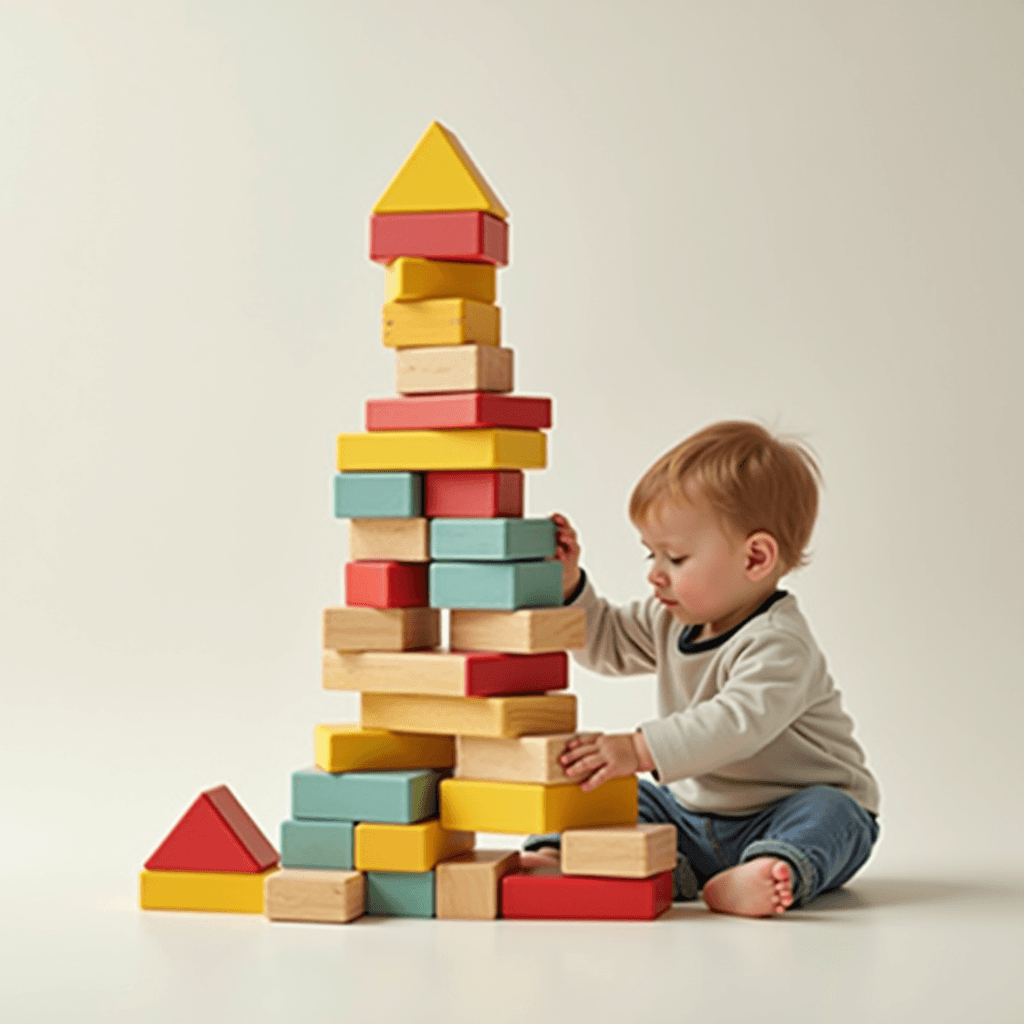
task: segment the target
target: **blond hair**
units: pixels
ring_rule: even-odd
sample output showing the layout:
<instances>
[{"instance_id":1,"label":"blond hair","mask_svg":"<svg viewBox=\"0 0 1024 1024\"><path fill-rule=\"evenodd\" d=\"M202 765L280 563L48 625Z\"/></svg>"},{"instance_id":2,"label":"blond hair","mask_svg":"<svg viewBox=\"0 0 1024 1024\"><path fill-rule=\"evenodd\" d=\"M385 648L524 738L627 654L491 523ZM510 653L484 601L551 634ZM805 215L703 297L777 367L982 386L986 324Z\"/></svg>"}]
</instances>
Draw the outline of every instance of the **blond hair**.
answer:
<instances>
[{"instance_id":1,"label":"blond hair","mask_svg":"<svg viewBox=\"0 0 1024 1024\"><path fill-rule=\"evenodd\" d=\"M713 424L692 435L658 459L637 483L630 498L629 515L634 524L645 519L655 506L665 501L705 501L724 523L744 537L764 529L778 542L780 561L787 571L804 566L809 561L806 551L817 516L820 467L807 447L795 439L777 437L758 424L741 421L729 421Z\"/></svg>"}]
</instances>

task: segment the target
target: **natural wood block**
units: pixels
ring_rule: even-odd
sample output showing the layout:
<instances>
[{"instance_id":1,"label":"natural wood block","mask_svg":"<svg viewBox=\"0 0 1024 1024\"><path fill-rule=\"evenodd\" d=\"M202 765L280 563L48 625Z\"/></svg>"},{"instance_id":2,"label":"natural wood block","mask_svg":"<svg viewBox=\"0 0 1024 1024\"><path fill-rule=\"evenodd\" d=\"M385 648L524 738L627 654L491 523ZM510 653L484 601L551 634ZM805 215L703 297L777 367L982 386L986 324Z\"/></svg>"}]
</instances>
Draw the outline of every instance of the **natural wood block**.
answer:
<instances>
[{"instance_id":1,"label":"natural wood block","mask_svg":"<svg viewBox=\"0 0 1024 1024\"><path fill-rule=\"evenodd\" d=\"M499 697L472 697L428 696L380 693L362 693L361 698L361 722L364 727L389 729L401 732L508 737L528 734L573 731L576 727L576 697L572 693Z\"/></svg>"},{"instance_id":2,"label":"natural wood block","mask_svg":"<svg viewBox=\"0 0 1024 1024\"><path fill-rule=\"evenodd\" d=\"M401 394L478 391L499 392L511 392L514 387L514 354L511 348L494 347L486 344L465 344L442 348L401 348L396 355L396 390Z\"/></svg>"},{"instance_id":3,"label":"natural wood block","mask_svg":"<svg viewBox=\"0 0 1024 1024\"><path fill-rule=\"evenodd\" d=\"M455 764L454 740L451 735L404 734L376 728L365 728L357 724L324 724L316 726L314 736L315 764L326 772L344 772L360 770L388 770L426 767L437 768L449 768Z\"/></svg>"},{"instance_id":4,"label":"natural wood block","mask_svg":"<svg viewBox=\"0 0 1024 1024\"><path fill-rule=\"evenodd\" d=\"M355 865L358 870L369 871L421 872L432 870L438 862L471 850L475 843L475 835L471 832L443 829L437 819L413 824L389 824L362 822L355 827Z\"/></svg>"},{"instance_id":5,"label":"natural wood block","mask_svg":"<svg viewBox=\"0 0 1024 1024\"><path fill-rule=\"evenodd\" d=\"M270 920L333 923L346 923L363 915L365 906L365 878L361 872L350 870L320 870L284 869L267 879L265 890L266 915Z\"/></svg>"},{"instance_id":6,"label":"natural wood block","mask_svg":"<svg viewBox=\"0 0 1024 1024\"><path fill-rule=\"evenodd\" d=\"M402 396L395 398L367 400L365 421L367 431L392 430L429 430L471 428L547 429L552 425L551 398L511 395L477 391L435 395Z\"/></svg>"},{"instance_id":7,"label":"natural wood block","mask_svg":"<svg viewBox=\"0 0 1024 1024\"><path fill-rule=\"evenodd\" d=\"M387 265L385 273L385 297L387 302L407 302L446 298L464 298L485 303L493 303L496 296L496 267L490 264L480 263L439 261L407 257L399 257Z\"/></svg>"},{"instance_id":8,"label":"natural wood block","mask_svg":"<svg viewBox=\"0 0 1024 1024\"><path fill-rule=\"evenodd\" d=\"M405 472L375 472L365 473L353 472L337 474L334 479L334 504L335 516L339 518L395 517L422 516L422 474Z\"/></svg>"},{"instance_id":9,"label":"natural wood block","mask_svg":"<svg viewBox=\"0 0 1024 1024\"><path fill-rule=\"evenodd\" d=\"M277 866L258 873L169 871L161 870L145 870L140 873L139 905L143 909L252 913L261 914L264 909L264 882L278 871Z\"/></svg>"},{"instance_id":10,"label":"natural wood block","mask_svg":"<svg viewBox=\"0 0 1024 1024\"><path fill-rule=\"evenodd\" d=\"M430 557L437 560L452 561L492 561L541 560L553 557L556 549L554 522L549 518L512 518L508 517L474 518L442 518L432 525L430 541Z\"/></svg>"},{"instance_id":11,"label":"natural wood block","mask_svg":"<svg viewBox=\"0 0 1024 1024\"><path fill-rule=\"evenodd\" d=\"M645 878L674 868L677 862L677 837L675 827L670 824L639 823L631 826L577 829L568 829L562 833L561 858L561 870L564 875L583 875Z\"/></svg>"},{"instance_id":12,"label":"natural wood block","mask_svg":"<svg viewBox=\"0 0 1024 1024\"><path fill-rule=\"evenodd\" d=\"M525 736L514 738L494 738L463 736L456 737L456 777L486 781L533 783L548 785L578 785L575 781L566 777L558 759L575 733L566 732L557 734Z\"/></svg>"},{"instance_id":13,"label":"natural wood block","mask_svg":"<svg viewBox=\"0 0 1024 1024\"><path fill-rule=\"evenodd\" d=\"M380 431L361 434L341 434L337 440L338 470L515 469L541 469L546 465L546 435L539 431L492 428L437 431Z\"/></svg>"},{"instance_id":14,"label":"natural wood block","mask_svg":"<svg viewBox=\"0 0 1024 1024\"><path fill-rule=\"evenodd\" d=\"M431 517L522 517L524 512L524 472L514 471L447 471L427 472L424 477L424 515Z\"/></svg>"},{"instance_id":15,"label":"natural wood block","mask_svg":"<svg viewBox=\"0 0 1024 1024\"><path fill-rule=\"evenodd\" d=\"M503 651L524 653L581 648L586 644L586 614L581 607L562 607L504 611L465 609L452 609L450 617L450 646L455 650Z\"/></svg>"},{"instance_id":16,"label":"natural wood block","mask_svg":"<svg viewBox=\"0 0 1024 1024\"><path fill-rule=\"evenodd\" d=\"M448 562L434 561L429 564L429 602L432 607L456 609L482 609L513 610L529 607L562 606L562 564L556 560L515 562Z\"/></svg>"},{"instance_id":17,"label":"natural wood block","mask_svg":"<svg viewBox=\"0 0 1024 1024\"><path fill-rule=\"evenodd\" d=\"M402 518L366 518L352 519L349 524L349 552L351 561L368 560L399 562L425 562L430 560L430 525L428 519L421 517Z\"/></svg>"},{"instance_id":18,"label":"natural wood block","mask_svg":"<svg viewBox=\"0 0 1024 1024\"><path fill-rule=\"evenodd\" d=\"M439 863L435 869L436 887L436 917L447 919L496 919L500 912L500 886L502 877L519 869L520 860L518 851L491 850L475 850L470 853Z\"/></svg>"},{"instance_id":19,"label":"natural wood block","mask_svg":"<svg viewBox=\"0 0 1024 1024\"><path fill-rule=\"evenodd\" d=\"M337 651L399 651L435 648L440 642L441 633L440 610L426 607L386 608L343 607L325 609L323 619L323 648Z\"/></svg>"},{"instance_id":20,"label":"natural wood block","mask_svg":"<svg viewBox=\"0 0 1024 1024\"><path fill-rule=\"evenodd\" d=\"M441 212L377 214L370 217L370 259L376 262L388 263L402 255L438 260L454 260L491 263L504 267L508 262L508 222L482 211L453 210Z\"/></svg>"},{"instance_id":21,"label":"natural wood block","mask_svg":"<svg viewBox=\"0 0 1024 1024\"><path fill-rule=\"evenodd\" d=\"M420 607L428 605L428 564L387 561L352 561L345 565L346 603L350 606L371 607L381 609L403 607Z\"/></svg>"},{"instance_id":22,"label":"natural wood block","mask_svg":"<svg viewBox=\"0 0 1024 1024\"><path fill-rule=\"evenodd\" d=\"M580 877L562 875L556 868L540 867L505 876L502 880L502 914L504 918L524 919L653 920L672 906L672 875L670 871L644 879Z\"/></svg>"},{"instance_id":23,"label":"natural wood block","mask_svg":"<svg viewBox=\"0 0 1024 1024\"><path fill-rule=\"evenodd\" d=\"M306 820L363 821L406 824L438 817L438 784L445 774L438 770L422 768L380 771L328 772L315 768L298 770L292 774L292 813L295 819Z\"/></svg>"},{"instance_id":24,"label":"natural wood block","mask_svg":"<svg viewBox=\"0 0 1024 1024\"><path fill-rule=\"evenodd\" d=\"M323 653L323 685L325 689L371 692L483 697L517 693L539 693L566 688L568 684L568 658L564 651L530 655L513 655L497 653L460 653L441 651L396 653L372 651L349 653L328 650Z\"/></svg>"},{"instance_id":25,"label":"natural wood block","mask_svg":"<svg viewBox=\"0 0 1024 1024\"><path fill-rule=\"evenodd\" d=\"M430 349L435 347L473 345L490 347L499 346L501 338L501 310L497 305L463 298L445 298L408 302L388 302L382 308L382 341L385 346L397 349Z\"/></svg>"},{"instance_id":26,"label":"natural wood block","mask_svg":"<svg viewBox=\"0 0 1024 1024\"><path fill-rule=\"evenodd\" d=\"M637 815L637 781L635 775L611 779L593 790L585 792L577 785L549 785L530 783L510 783L461 779L444 779L440 787L440 821L445 828L518 834L560 832L566 829L600 825L635 824Z\"/></svg>"}]
</instances>

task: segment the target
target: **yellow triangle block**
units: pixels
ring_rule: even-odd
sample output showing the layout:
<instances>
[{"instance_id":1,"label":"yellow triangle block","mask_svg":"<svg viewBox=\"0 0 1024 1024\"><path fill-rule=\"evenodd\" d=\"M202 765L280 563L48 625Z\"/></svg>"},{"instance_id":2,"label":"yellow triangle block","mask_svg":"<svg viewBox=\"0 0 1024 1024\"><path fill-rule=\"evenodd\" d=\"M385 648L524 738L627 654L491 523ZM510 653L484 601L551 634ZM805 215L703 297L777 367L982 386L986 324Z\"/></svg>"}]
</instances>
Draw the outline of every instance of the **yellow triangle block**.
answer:
<instances>
[{"instance_id":1,"label":"yellow triangle block","mask_svg":"<svg viewBox=\"0 0 1024 1024\"><path fill-rule=\"evenodd\" d=\"M509 216L497 196L454 135L437 122L432 122L372 210L374 214L467 210L482 210L505 220Z\"/></svg>"}]
</instances>

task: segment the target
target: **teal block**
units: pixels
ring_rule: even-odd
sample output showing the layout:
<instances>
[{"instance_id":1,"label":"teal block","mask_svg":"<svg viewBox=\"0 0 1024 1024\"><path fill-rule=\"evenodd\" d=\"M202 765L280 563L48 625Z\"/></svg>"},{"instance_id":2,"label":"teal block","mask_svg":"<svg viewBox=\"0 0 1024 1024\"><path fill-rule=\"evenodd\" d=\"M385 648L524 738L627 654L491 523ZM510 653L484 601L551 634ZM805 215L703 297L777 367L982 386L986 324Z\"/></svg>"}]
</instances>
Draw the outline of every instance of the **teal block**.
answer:
<instances>
[{"instance_id":1,"label":"teal block","mask_svg":"<svg viewBox=\"0 0 1024 1024\"><path fill-rule=\"evenodd\" d=\"M292 868L315 868L353 870L353 847L354 823L350 821L331 821L287 820L281 824L281 866Z\"/></svg>"},{"instance_id":2,"label":"teal block","mask_svg":"<svg viewBox=\"0 0 1024 1024\"><path fill-rule=\"evenodd\" d=\"M391 771L328 773L316 767L297 771L292 774L292 813L294 818L350 821L364 821L408 824L438 816L438 786L445 773L429 769Z\"/></svg>"},{"instance_id":3,"label":"teal block","mask_svg":"<svg viewBox=\"0 0 1024 1024\"><path fill-rule=\"evenodd\" d=\"M502 563L438 562L429 563L430 606L438 608L492 609L509 610L528 607L562 606L562 567L559 561L506 562Z\"/></svg>"},{"instance_id":4,"label":"teal block","mask_svg":"<svg viewBox=\"0 0 1024 1024\"><path fill-rule=\"evenodd\" d=\"M435 871L426 872L365 872L365 913L370 916L433 917L435 912Z\"/></svg>"},{"instance_id":5,"label":"teal block","mask_svg":"<svg viewBox=\"0 0 1024 1024\"><path fill-rule=\"evenodd\" d=\"M346 472L334 476L334 498L335 516L341 518L418 517L422 515L422 474L406 472Z\"/></svg>"},{"instance_id":6,"label":"teal block","mask_svg":"<svg viewBox=\"0 0 1024 1024\"><path fill-rule=\"evenodd\" d=\"M500 518L435 518L431 524L431 559L450 561L511 561L525 559L545 559L555 554L555 524L549 519Z\"/></svg>"}]
</instances>

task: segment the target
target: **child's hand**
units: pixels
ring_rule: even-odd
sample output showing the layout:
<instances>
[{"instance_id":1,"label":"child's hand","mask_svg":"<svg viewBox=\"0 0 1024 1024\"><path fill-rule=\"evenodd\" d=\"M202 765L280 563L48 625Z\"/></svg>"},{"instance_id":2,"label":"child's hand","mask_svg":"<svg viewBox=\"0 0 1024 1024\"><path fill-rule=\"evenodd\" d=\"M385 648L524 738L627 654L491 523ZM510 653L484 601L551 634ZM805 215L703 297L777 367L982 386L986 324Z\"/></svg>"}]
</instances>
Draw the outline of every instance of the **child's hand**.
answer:
<instances>
[{"instance_id":1,"label":"child's hand","mask_svg":"<svg viewBox=\"0 0 1024 1024\"><path fill-rule=\"evenodd\" d=\"M556 544L555 559L561 562L563 567L563 600L568 598L574 591L578 585L580 577L579 563L581 551L576 532L569 522L563 515L556 513L551 518L556 528Z\"/></svg>"},{"instance_id":2,"label":"child's hand","mask_svg":"<svg viewBox=\"0 0 1024 1024\"><path fill-rule=\"evenodd\" d=\"M600 733L581 734L569 740L559 760L566 777L573 779L584 779L580 788L588 792L610 779L653 769L654 764L642 732L609 735Z\"/></svg>"}]
</instances>

